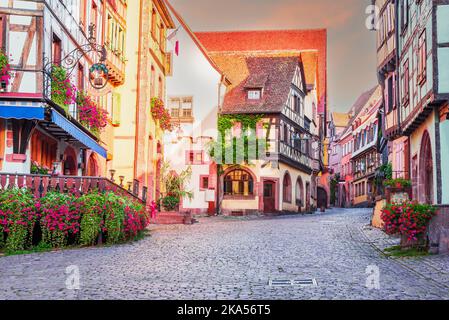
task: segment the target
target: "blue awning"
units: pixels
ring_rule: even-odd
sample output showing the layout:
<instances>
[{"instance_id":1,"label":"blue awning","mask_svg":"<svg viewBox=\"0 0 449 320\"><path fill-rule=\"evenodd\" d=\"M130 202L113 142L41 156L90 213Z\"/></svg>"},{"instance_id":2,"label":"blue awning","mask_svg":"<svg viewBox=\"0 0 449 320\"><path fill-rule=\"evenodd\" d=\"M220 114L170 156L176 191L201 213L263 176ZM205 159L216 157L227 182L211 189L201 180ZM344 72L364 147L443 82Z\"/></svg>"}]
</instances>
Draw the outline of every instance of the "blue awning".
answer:
<instances>
[{"instance_id":1,"label":"blue awning","mask_svg":"<svg viewBox=\"0 0 449 320\"><path fill-rule=\"evenodd\" d=\"M63 130L86 147L92 150L97 153L102 157L107 158L107 150L98 144L98 143L65 117L56 111L52 109L52 122Z\"/></svg>"},{"instance_id":2,"label":"blue awning","mask_svg":"<svg viewBox=\"0 0 449 320\"><path fill-rule=\"evenodd\" d=\"M22 105L15 103L9 103L4 101L0 101L0 118L6 119L31 120L44 120L45 116L44 115L45 109L43 105L38 104Z\"/></svg>"}]
</instances>

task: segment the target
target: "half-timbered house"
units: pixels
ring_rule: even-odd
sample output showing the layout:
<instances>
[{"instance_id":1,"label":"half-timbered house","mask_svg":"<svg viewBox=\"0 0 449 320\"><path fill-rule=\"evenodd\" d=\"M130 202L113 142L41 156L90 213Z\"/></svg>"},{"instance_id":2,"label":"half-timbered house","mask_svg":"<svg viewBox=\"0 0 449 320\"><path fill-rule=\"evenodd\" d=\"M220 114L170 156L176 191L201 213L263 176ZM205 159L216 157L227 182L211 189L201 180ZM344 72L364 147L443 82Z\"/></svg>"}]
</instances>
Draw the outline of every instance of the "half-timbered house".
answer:
<instances>
[{"instance_id":1,"label":"half-timbered house","mask_svg":"<svg viewBox=\"0 0 449 320\"><path fill-rule=\"evenodd\" d=\"M2 85L0 95L0 171L14 173L45 172L72 176L105 174L105 164L107 155L106 146L100 141L100 136L89 124L81 122L74 92L80 90L97 95L92 99L100 104L98 91L92 88L89 69L96 63L100 62L102 54L100 46L102 30L102 2L97 0L79 1L61 1L57 0L39 1L12 1L0 1L0 47L7 59L10 70L7 77L2 77ZM70 85L57 88L54 73L61 70ZM103 77L95 81L106 81Z\"/></svg>"},{"instance_id":2,"label":"half-timbered house","mask_svg":"<svg viewBox=\"0 0 449 320\"><path fill-rule=\"evenodd\" d=\"M225 97L220 116L234 120L231 136L226 135L226 139L239 139L246 132L242 125L246 116L251 116L258 121L254 135L266 142L265 157L243 160L246 156L237 154L233 157L226 157L223 164L219 187L221 209L224 214L245 214L253 212L300 211L311 211L316 205L316 176L320 170L319 143L313 141L318 138L317 115L316 109L317 97L315 84L316 76L313 60L309 55L307 67L309 72L306 78L304 71L304 64L301 55L282 56L269 54L215 53L211 55L217 63L230 78L231 84Z\"/></svg>"}]
</instances>

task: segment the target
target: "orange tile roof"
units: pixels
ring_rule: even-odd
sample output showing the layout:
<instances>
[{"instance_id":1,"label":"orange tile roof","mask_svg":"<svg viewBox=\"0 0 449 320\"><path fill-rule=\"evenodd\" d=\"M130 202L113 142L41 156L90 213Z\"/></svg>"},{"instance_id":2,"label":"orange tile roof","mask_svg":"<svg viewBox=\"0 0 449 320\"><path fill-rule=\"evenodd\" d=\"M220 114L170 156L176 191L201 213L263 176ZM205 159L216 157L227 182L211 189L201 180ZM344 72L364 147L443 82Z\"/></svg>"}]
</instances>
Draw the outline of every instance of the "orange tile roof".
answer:
<instances>
[{"instance_id":1,"label":"orange tile roof","mask_svg":"<svg viewBox=\"0 0 449 320\"><path fill-rule=\"evenodd\" d=\"M231 54L214 54L213 58L229 77L232 84L227 91L222 109L222 113L226 114L241 113L277 113L281 112L287 100L296 69L300 64L300 60L298 56L279 57L253 55ZM247 100L247 89L256 87L261 87L263 91L261 100Z\"/></svg>"},{"instance_id":2,"label":"orange tile roof","mask_svg":"<svg viewBox=\"0 0 449 320\"><path fill-rule=\"evenodd\" d=\"M316 29L314 30L280 30L258 31L242 31L220 32L199 32L195 33L199 40L210 53L221 52L272 52L278 52L287 51L299 53L300 52L314 51L318 55L316 60L318 73L317 80L317 87L319 99L319 112L323 114L326 110L327 100L327 33L326 29ZM309 64L309 60L313 62L315 57L311 56L304 56L306 76L308 82L314 80L310 80L311 75L310 70L314 68L313 63Z\"/></svg>"}]
</instances>

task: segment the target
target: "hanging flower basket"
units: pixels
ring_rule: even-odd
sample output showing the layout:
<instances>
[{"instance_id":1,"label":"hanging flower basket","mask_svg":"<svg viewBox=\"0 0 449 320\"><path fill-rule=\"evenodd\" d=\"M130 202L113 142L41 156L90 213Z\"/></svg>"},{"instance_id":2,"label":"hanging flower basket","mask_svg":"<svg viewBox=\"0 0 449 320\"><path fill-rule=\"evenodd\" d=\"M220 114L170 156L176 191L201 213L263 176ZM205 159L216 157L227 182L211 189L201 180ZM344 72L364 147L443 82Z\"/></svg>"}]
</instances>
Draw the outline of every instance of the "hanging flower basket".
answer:
<instances>
[{"instance_id":1,"label":"hanging flower basket","mask_svg":"<svg viewBox=\"0 0 449 320\"><path fill-rule=\"evenodd\" d=\"M57 65L53 65L51 73L51 98L54 102L60 106L68 113L68 106L75 102L76 98L76 88L72 84L69 78L65 69Z\"/></svg>"},{"instance_id":2,"label":"hanging flower basket","mask_svg":"<svg viewBox=\"0 0 449 320\"><path fill-rule=\"evenodd\" d=\"M89 128L94 134L98 135L107 125L108 115L107 111L99 107L91 98L86 92L81 91L77 93L76 101L78 108L78 114L80 122L85 126Z\"/></svg>"},{"instance_id":3,"label":"hanging flower basket","mask_svg":"<svg viewBox=\"0 0 449 320\"><path fill-rule=\"evenodd\" d=\"M1 83L0 90L5 90L9 84L10 83L11 75L11 69L7 55L2 51L0 51L0 81Z\"/></svg>"},{"instance_id":4,"label":"hanging flower basket","mask_svg":"<svg viewBox=\"0 0 449 320\"><path fill-rule=\"evenodd\" d=\"M154 119L154 120L159 121L159 125L162 130L167 131L172 131L174 130L174 126L171 122L171 117L169 111L164 107L164 103L161 99L157 98L152 98L151 101L151 112Z\"/></svg>"}]
</instances>

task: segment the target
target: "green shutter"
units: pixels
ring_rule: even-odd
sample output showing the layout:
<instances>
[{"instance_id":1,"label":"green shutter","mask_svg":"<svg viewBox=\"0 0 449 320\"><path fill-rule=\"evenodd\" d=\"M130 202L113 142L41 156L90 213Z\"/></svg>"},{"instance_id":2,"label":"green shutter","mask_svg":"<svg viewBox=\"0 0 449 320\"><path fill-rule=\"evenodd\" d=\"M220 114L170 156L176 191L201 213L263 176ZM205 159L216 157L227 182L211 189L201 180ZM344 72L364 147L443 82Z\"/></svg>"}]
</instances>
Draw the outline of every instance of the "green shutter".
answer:
<instances>
[{"instance_id":1,"label":"green shutter","mask_svg":"<svg viewBox=\"0 0 449 320\"><path fill-rule=\"evenodd\" d=\"M112 123L114 126L118 126L120 125L120 121L121 103L121 94L117 93L113 93L113 97L112 114Z\"/></svg>"}]
</instances>

